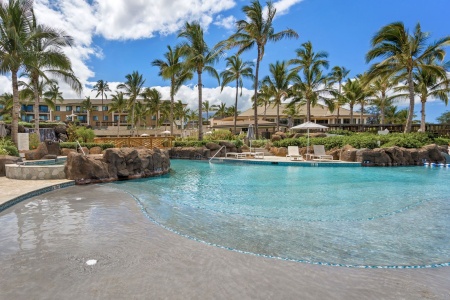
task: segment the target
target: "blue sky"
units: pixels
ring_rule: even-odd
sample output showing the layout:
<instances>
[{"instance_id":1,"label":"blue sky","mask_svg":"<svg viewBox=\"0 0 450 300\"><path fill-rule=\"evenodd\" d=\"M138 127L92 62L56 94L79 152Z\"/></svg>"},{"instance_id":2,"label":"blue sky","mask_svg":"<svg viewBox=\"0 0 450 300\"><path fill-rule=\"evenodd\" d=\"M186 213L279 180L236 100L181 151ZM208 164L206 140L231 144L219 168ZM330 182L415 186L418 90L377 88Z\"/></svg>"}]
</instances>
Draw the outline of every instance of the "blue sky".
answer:
<instances>
[{"instance_id":1,"label":"blue sky","mask_svg":"<svg viewBox=\"0 0 450 300\"><path fill-rule=\"evenodd\" d=\"M86 1L82 0L36 0L38 19L50 25L63 28L76 39L77 45L67 53L74 59L74 69L86 85L85 95L96 96L90 92L91 84L100 79L110 82L113 88L125 79L125 75L135 70L143 74L148 87L156 87L168 98L167 82L158 77L158 69L151 66L151 60L162 58L168 44L174 46L182 40L176 37L180 27L187 21L198 20L204 26L206 42L211 46L233 33L234 20L243 19L242 6L251 2L240 0L150 0L146 1L120 0L111 1L103 0ZM419 21L423 30L431 33L431 41L450 34L450 0L377 0L282 0L273 2L278 6L278 13L273 25L277 31L289 28L296 30L299 35L299 39L281 41L267 46L264 58L261 65L260 76L267 75L269 63L294 58L296 49L304 42L311 41L315 50L323 50L329 53L330 67L339 65L351 70L350 77L367 70L368 66L365 61L365 55L370 48L370 39L382 26L395 21L401 21L411 30ZM216 81L205 75L205 99L214 104L224 102L231 106L234 102L234 91L231 87L220 94ZM181 90L177 97L196 109L196 77ZM428 106L427 121L432 122L443 112L450 109L440 102L433 103L430 99ZM242 110L250 107L251 83L246 81L246 89L238 107ZM242 55L245 60L254 60L256 56L256 48ZM222 61L216 67L220 72L225 68ZM66 98L73 97L73 92L67 91ZM227 55L234 54L232 49ZM415 111L419 115L420 108Z\"/></svg>"}]
</instances>

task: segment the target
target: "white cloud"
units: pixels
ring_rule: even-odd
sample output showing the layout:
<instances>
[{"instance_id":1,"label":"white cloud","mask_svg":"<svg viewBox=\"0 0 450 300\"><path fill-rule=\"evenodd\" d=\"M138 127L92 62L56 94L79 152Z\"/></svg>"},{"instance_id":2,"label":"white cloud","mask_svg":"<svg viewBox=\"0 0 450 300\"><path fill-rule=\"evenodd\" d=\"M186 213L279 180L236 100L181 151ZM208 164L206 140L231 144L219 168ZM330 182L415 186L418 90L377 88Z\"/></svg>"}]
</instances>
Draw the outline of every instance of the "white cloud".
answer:
<instances>
[{"instance_id":1,"label":"white cloud","mask_svg":"<svg viewBox=\"0 0 450 300\"><path fill-rule=\"evenodd\" d=\"M233 16L223 17L222 15L218 15L215 22L213 24L219 27L222 27L228 30L232 30L236 28L236 18Z\"/></svg>"},{"instance_id":2,"label":"white cloud","mask_svg":"<svg viewBox=\"0 0 450 300\"><path fill-rule=\"evenodd\" d=\"M102 35L106 38L116 40L137 39L153 37L156 34L168 35L176 32L181 28L186 21L199 21L204 28L208 27L212 21L212 16L225 10L232 8L236 3L232 0L152 0L148 1L142 0L137 1L121 0L109 1L111 0L94 0L95 12L95 17L98 22L96 29L96 33Z\"/></svg>"},{"instance_id":3,"label":"white cloud","mask_svg":"<svg viewBox=\"0 0 450 300\"><path fill-rule=\"evenodd\" d=\"M274 7L275 7L277 11L276 15L278 16L286 14L289 12L290 7L303 1L304 0L279 0L281 1L274 2Z\"/></svg>"}]
</instances>

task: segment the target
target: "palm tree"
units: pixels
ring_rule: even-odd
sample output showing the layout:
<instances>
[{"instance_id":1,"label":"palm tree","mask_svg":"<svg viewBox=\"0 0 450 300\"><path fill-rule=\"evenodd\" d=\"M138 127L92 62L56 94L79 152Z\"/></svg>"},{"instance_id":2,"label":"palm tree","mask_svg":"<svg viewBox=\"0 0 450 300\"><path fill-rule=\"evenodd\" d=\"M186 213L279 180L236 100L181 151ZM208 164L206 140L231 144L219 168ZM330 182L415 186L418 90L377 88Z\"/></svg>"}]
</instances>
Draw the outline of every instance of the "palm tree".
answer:
<instances>
[{"instance_id":1,"label":"palm tree","mask_svg":"<svg viewBox=\"0 0 450 300\"><path fill-rule=\"evenodd\" d=\"M172 135L173 133L174 107L174 98L177 92L184 83L188 80L192 79L192 73L184 67L182 60L181 62L182 55L181 48L176 46L174 50L169 46L167 46L168 50L164 55L166 61L157 59L152 62L153 66L159 67L160 70L159 75L164 79L170 80L170 95L171 99L170 116L169 118L170 122L170 129Z\"/></svg>"},{"instance_id":2,"label":"palm tree","mask_svg":"<svg viewBox=\"0 0 450 300\"><path fill-rule=\"evenodd\" d=\"M254 127L257 139L259 138L257 104L259 68L261 62L264 56L265 46L268 41L276 42L284 38L298 38L298 34L293 29L288 29L275 33L273 26L273 21L276 13L276 9L271 1L266 2L268 8L264 10L258 0L253 0L249 6L244 6L242 9L245 14L247 19L237 21L237 32L231 36L223 43L230 47L239 47L237 54L239 55L245 51L249 50L256 45L257 49L256 67L254 81L254 94L253 98L254 104ZM267 14L264 16L264 12Z\"/></svg>"},{"instance_id":3,"label":"palm tree","mask_svg":"<svg viewBox=\"0 0 450 300\"><path fill-rule=\"evenodd\" d=\"M84 98L86 99L81 102L81 106L83 110L87 111L87 124L90 125L90 114L92 113L93 109L93 105L91 100L89 96L87 96Z\"/></svg>"},{"instance_id":4,"label":"palm tree","mask_svg":"<svg viewBox=\"0 0 450 300\"><path fill-rule=\"evenodd\" d=\"M131 136L134 136L135 132L134 133L135 125L135 105L139 96L141 96L143 86L145 82L142 75L137 71L133 71L132 74L127 74L125 83L119 84L116 88L124 90L124 95L128 96L128 109L131 109L131 119L132 125L131 132Z\"/></svg>"},{"instance_id":5,"label":"palm tree","mask_svg":"<svg viewBox=\"0 0 450 300\"><path fill-rule=\"evenodd\" d=\"M270 92L269 86L263 84L261 87L257 97L257 105L260 106L264 106L264 111L262 120L265 120L267 108L271 102L272 95Z\"/></svg>"},{"instance_id":6,"label":"palm tree","mask_svg":"<svg viewBox=\"0 0 450 300\"><path fill-rule=\"evenodd\" d=\"M181 130L184 130L184 123L190 111L190 109L184 106L180 99L175 103L174 108L174 117L180 120L181 126Z\"/></svg>"},{"instance_id":7,"label":"palm tree","mask_svg":"<svg viewBox=\"0 0 450 300\"><path fill-rule=\"evenodd\" d=\"M345 67L337 66L332 67L332 71L329 75L332 84L337 83L338 83L338 94L341 94L342 88L342 82L348 75L350 71L351 70L347 70ZM341 105L337 99L336 100L337 111L336 124L340 124L340 105Z\"/></svg>"},{"instance_id":8,"label":"palm tree","mask_svg":"<svg viewBox=\"0 0 450 300\"><path fill-rule=\"evenodd\" d=\"M450 91L450 80L447 76L443 77L438 77L435 73L431 72L427 69L419 69L413 74L414 84L414 92L416 96L420 98L421 104L421 120L420 131L425 133L426 125L425 119L426 115L425 111L427 99L430 97L441 100L447 105ZM397 91L408 91L408 86L400 86L395 89ZM408 96L406 95L402 94L398 96Z\"/></svg>"},{"instance_id":9,"label":"palm tree","mask_svg":"<svg viewBox=\"0 0 450 300\"><path fill-rule=\"evenodd\" d=\"M406 122L409 113L407 109L397 110L398 106L390 106L386 107L386 119L389 124L403 124ZM415 117L415 115L412 116Z\"/></svg>"},{"instance_id":10,"label":"palm tree","mask_svg":"<svg viewBox=\"0 0 450 300\"><path fill-rule=\"evenodd\" d=\"M158 127L159 123L159 118L161 106L163 102L162 100L162 96L160 92L154 88L150 89L151 88L146 88L143 93L144 99L150 112L155 115L156 119L156 127ZM168 114L171 114L170 110Z\"/></svg>"},{"instance_id":11,"label":"palm tree","mask_svg":"<svg viewBox=\"0 0 450 300\"><path fill-rule=\"evenodd\" d=\"M405 128L405 133L411 132L411 128L414 111L414 73L421 69L426 70L435 76L440 77L446 77L445 70L442 66L435 64L440 62L444 59L445 53L444 46L450 44L450 36L442 38L427 46L426 44L429 34L421 31L419 22L416 26L414 31L411 35L401 22L395 22L382 27L371 40L372 48L366 55L367 63L377 58L383 58L381 62L373 64L370 68L369 75L373 77L380 76L395 76L394 82L398 82L404 80L407 82L409 95L409 105L408 116Z\"/></svg>"},{"instance_id":12,"label":"palm tree","mask_svg":"<svg viewBox=\"0 0 450 300\"><path fill-rule=\"evenodd\" d=\"M238 107L238 102L239 88L241 88L241 92L240 96L242 96L243 78L254 79L253 71L252 67L255 65L251 62L247 61L244 62L238 55L233 55L233 56L226 58L226 70L221 73L220 75L222 79L221 91L223 91L223 88L228 84L232 82L236 83L235 107ZM235 110L234 121L234 133L236 130L237 110Z\"/></svg>"},{"instance_id":13,"label":"palm tree","mask_svg":"<svg viewBox=\"0 0 450 300\"><path fill-rule=\"evenodd\" d=\"M211 106L209 101L207 100L202 102L202 110L205 111L206 111L207 118L206 118L209 123L209 110L210 112L213 107L214 106Z\"/></svg>"},{"instance_id":14,"label":"palm tree","mask_svg":"<svg viewBox=\"0 0 450 300\"><path fill-rule=\"evenodd\" d=\"M234 105L232 106L227 107L226 112L226 116L232 116L236 115L240 113L236 108Z\"/></svg>"},{"instance_id":15,"label":"palm tree","mask_svg":"<svg viewBox=\"0 0 450 300\"><path fill-rule=\"evenodd\" d=\"M5 93L0 96L0 104L3 107L1 113L0 111L0 116L3 116L12 115L13 107L13 95L9 93Z\"/></svg>"},{"instance_id":16,"label":"palm tree","mask_svg":"<svg viewBox=\"0 0 450 300\"><path fill-rule=\"evenodd\" d=\"M9 1L3 1L0 6L0 73L5 74L11 72L13 101L12 116L12 128L11 132L12 140L17 146L18 140L18 125L20 110L20 105L18 85L18 72L20 68L26 65L32 55L32 45L35 40L40 39L53 37L53 30L48 32L46 27L41 27L38 32L33 26L35 18L33 11L33 0L11 0Z\"/></svg>"},{"instance_id":17,"label":"palm tree","mask_svg":"<svg viewBox=\"0 0 450 300\"><path fill-rule=\"evenodd\" d=\"M268 86L268 90L272 97L273 101L272 100L273 105L277 107L277 131L279 131L279 125L280 113L279 108L283 101L288 97L290 90L290 85L297 77L295 70L288 70L286 62L281 62L277 61L276 64L270 64L269 69L271 75L264 78L262 82L263 84Z\"/></svg>"},{"instance_id":18,"label":"palm tree","mask_svg":"<svg viewBox=\"0 0 450 300\"><path fill-rule=\"evenodd\" d=\"M50 84L48 88L43 94L43 99L45 104L49 106L52 110L55 110L57 101L58 102L63 104L64 99L62 95L62 92L59 91L59 85L55 82L50 82Z\"/></svg>"},{"instance_id":19,"label":"palm tree","mask_svg":"<svg viewBox=\"0 0 450 300\"><path fill-rule=\"evenodd\" d=\"M74 74L69 57L61 50L62 47L71 46L73 39L62 31L53 29L49 27L36 24L36 19L34 19L31 25L34 32L40 32L45 31L48 33L44 36L38 37L30 43L30 55L27 55L24 66L25 68L25 75L30 78L30 84L33 88L34 94L34 107L35 129L36 133L39 129L39 105L43 91L39 92L39 87L41 79L55 84L55 81L48 78L47 74L63 79L68 84L79 94L82 90L82 85L78 79Z\"/></svg>"},{"instance_id":20,"label":"palm tree","mask_svg":"<svg viewBox=\"0 0 450 300\"><path fill-rule=\"evenodd\" d=\"M202 119L202 89L203 85L202 80L202 73L205 71L217 79L220 85L220 82L218 72L212 67L219 59L222 52L220 49L210 49L204 40L204 34L200 24L196 22L190 23L186 22L178 37L184 37L187 41L181 44L181 52L185 58L185 65L187 69L197 72L198 81L197 85L198 89L198 99L199 127L198 138L201 142L203 138Z\"/></svg>"},{"instance_id":21,"label":"palm tree","mask_svg":"<svg viewBox=\"0 0 450 300\"><path fill-rule=\"evenodd\" d=\"M216 114L220 116L222 118L224 118L226 116L227 108L225 103L220 103L217 107Z\"/></svg>"},{"instance_id":22,"label":"palm tree","mask_svg":"<svg viewBox=\"0 0 450 300\"><path fill-rule=\"evenodd\" d=\"M290 104L298 103L305 104L307 108L307 122L311 122L311 106L315 106L319 100L323 101L331 112L334 110L334 101L326 96L335 92L332 88L328 79L322 72L322 68L328 68L329 64L327 59L328 55L325 51L321 51L314 53L312 43L308 41L308 42L302 44L302 47L296 50L297 58L290 60L290 64L298 65L292 69L302 75L296 77L296 81L292 87L293 97Z\"/></svg>"},{"instance_id":23,"label":"palm tree","mask_svg":"<svg viewBox=\"0 0 450 300\"><path fill-rule=\"evenodd\" d=\"M341 95L338 95L340 103L344 103L349 105L350 109L350 124L354 124L353 111L354 113L354 105L363 102L366 96L364 89L359 78L352 79L354 80L349 79L343 86L343 89Z\"/></svg>"},{"instance_id":24,"label":"palm tree","mask_svg":"<svg viewBox=\"0 0 450 300\"><path fill-rule=\"evenodd\" d=\"M390 95L390 91L393 87L393 83L390 77L383 76L379 76L370 82L370 88L372 92L372 103L378 107L380 111L380 122L382 125L385 124L385 108L392 106L393 100L399 96L395 94ZM383 129L381 126L381 130Z\"/></svg>"},{"instance_id":25,"label":"palm tree","mask_svg":"<svg viewBox=\"0 0 450 300\"><path fill-rule=\"evenodd\" d=\"M97 93L95 97L97 97L100 95L101 95L102 103L101 101L102 111L102 118L100 124L101 127L104 120L104 96L107 100L107 96L106 92L110 92L111 91L110 89L107 81L100 80L97 81L92 90L93 91L97 91Z\"/></svg>"},{"instance_id":26,"label":"palm tree","mask_svg":"<svg viewBox=\"0 0 450 300\"><path fill-rule=\"evenodd\" d=\"M127 102L124 97L124 93L122 92L117 92L116 90L116 94L112 95L112 101L108 113L117 113L118 115L118 122L117 126L118 128L117 133L117 137L119 137L120 126L121 118L120 114L125 110L127 106Z\"/></svg>"},{"instance_id":27,"label":"palm tree","mask_svg":"<svg viewBox=\"0 0 450 300\"><path fill-rule=\"evenodd\" d=\"M164 129L166 132L167 128L166 129L167 122L165 122L169 119L170 115L170 102L166 101L164 101L161 103L160 112L161 112L160 125L164 124L165 125Z\"/></svg>"},{"instance_id":28,"label":"palm tree","mask_svg":"<svg viewBox=\"0 0 450 300\"><path fill-rule=\"evenodd\" d=\"M288 128L293 127L293 119L294 117L299 115L300 107L296 105L289 105L283 110L283 114L286 114L288 117Z\"/></svg>"}]
</instances>

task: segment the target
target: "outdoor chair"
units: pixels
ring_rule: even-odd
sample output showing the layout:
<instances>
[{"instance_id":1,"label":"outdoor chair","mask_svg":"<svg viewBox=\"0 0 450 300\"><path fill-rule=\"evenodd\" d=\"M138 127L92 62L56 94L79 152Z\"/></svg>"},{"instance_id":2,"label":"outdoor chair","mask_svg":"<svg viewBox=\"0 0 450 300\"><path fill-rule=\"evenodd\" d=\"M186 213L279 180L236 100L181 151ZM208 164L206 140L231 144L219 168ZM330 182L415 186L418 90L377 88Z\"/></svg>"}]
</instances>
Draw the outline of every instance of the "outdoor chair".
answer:
<instances>
[{"instance_id":1,"label":"outdoor chair","mask_svg":"<svg viewBox=\"0 0 450 300\"><path fill-rule=\"evenodd\" d=\"M302 155L299 154L299 150L298 146L288 146L288 154L286 156L286 160L288 157L292 160L303 160L303 159Z\"/></svg>"},{"instance_id":2,"label":"outdoor chair","mask_svg":"<svg viewBox=\"0 0 450 300\"><path fill-rule=\"evenodd\" d=\"M331 155L327 155L325 151L324 145L313 145L314 152L313 157L313 159L322 160L333 160L333 156Z\"/></svg>"}]
</instances>

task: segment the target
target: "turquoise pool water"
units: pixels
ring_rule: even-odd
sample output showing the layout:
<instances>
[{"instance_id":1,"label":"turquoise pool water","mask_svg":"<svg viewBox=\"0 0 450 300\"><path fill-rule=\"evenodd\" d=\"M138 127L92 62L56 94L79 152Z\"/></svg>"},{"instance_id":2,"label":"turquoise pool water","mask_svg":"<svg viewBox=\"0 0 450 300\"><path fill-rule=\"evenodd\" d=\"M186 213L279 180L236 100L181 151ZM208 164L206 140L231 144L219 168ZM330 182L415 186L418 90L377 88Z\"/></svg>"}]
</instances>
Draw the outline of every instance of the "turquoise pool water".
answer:
<instances>
[{"instance_id":1,"label":"turquoise pool water","mask_svg":"<svg viewBox=\"0 0 450 300\"><path fill-rule=\"evenodd\" d=\"M450 168L400 167L393 168L313 167L220 164L192 161L172 160L172 173L163 177L113 183L137 198L150 218L161 225L178 233L200 241L230 249L261 255L305 262L361 267L424 267L448 265L450 258Z\"/></svg>"}]
</instances>

